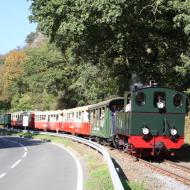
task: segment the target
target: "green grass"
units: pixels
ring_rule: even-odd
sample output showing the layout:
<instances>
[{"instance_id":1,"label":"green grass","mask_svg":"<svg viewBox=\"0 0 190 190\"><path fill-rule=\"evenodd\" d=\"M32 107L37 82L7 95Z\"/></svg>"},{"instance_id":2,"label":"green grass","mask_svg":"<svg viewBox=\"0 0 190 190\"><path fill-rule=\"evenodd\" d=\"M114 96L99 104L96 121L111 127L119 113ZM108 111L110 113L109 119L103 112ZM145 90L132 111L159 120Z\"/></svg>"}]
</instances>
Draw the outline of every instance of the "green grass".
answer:
<instances>
[{"instance_id":1,"label":"green grass","mask_svg":"<svg viewBox=\"0 0 190 190\"><path fill-rule=\"evenodd\" d=\"M128 184L131 190L146 190L146 186L144 184L135 182L129 182L129 184Z\"/></svg>"}]
</instances>

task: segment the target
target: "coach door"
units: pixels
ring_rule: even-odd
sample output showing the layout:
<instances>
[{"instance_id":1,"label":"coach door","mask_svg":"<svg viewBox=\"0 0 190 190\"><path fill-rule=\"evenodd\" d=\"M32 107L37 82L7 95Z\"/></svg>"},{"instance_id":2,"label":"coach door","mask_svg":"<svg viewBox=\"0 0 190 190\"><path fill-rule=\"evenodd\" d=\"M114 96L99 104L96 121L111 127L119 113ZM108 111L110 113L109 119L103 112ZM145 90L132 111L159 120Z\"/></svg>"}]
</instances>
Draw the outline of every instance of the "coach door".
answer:
<instances>
[{"instance_id":1,"label":"coach door","mask_svg":"<svg viewBox=\"0 0 190 190\"><path fill-rule=\"evenodd\" d=\"M45 115L44 130L45 131L47 131L49 129L50 117L51 115L47 113Z\"/></svg>"}]
</instances>

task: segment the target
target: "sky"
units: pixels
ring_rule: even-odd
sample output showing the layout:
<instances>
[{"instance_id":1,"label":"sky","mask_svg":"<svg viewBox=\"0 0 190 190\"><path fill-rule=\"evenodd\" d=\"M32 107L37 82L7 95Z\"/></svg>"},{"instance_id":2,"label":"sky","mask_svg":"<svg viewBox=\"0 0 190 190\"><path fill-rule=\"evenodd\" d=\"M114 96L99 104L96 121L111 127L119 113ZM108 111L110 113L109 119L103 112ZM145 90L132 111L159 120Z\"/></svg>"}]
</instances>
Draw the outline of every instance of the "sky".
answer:
<instances>
[{"instance_id":1,"label":"sky","mask_svg":"<svg viewBox=\"0 0 190 190\"><path fill-rule=\"evenodd\" d=\"M30 14L29 6L30 8L30 2L26 0L0 0L0 55L3 55L14 49L18 47L23 47L26 45L25 40L28 34L29 34L36 31L36 28L37 24L35 23L30 23L28 17Z\"/></svg>"}]
</instances>

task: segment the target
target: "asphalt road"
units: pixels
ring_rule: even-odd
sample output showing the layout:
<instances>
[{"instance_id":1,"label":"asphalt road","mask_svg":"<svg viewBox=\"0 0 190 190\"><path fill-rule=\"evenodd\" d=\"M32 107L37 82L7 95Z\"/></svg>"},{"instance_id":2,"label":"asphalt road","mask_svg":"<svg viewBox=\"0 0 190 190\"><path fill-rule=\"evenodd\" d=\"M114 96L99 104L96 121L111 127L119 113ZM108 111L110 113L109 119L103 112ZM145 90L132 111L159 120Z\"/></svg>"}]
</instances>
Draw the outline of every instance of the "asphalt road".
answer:
<instances>
[{"instance_id":1,"label":"asphalt road","mask_svg":"<svg viewBox=\"0 0 190 190\"><path fill-rule=\"evenodd\" d=\"M0 137L0 190L77 190L81 189L77 187L78 181L78 168L75 159L65 150L61 148L50 143L43 143L42 141L30 140L22 138L12 137Z\"/></svg>"}]
</instances>

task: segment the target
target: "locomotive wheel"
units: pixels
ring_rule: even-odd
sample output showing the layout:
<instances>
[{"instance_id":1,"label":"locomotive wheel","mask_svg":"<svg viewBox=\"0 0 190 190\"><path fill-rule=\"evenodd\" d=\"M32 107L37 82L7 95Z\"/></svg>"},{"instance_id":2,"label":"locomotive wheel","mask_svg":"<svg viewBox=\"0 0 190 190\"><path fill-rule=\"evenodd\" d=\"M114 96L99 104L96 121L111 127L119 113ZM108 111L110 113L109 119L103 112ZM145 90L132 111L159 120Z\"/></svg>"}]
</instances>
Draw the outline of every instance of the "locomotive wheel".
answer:
<instances>
[{"instance_id":1,"label":"locomotive wheel","mask_svg":"<svg viewBox=\"0 0 190 190\"><path fill-rule=\"evenodd\" d=\"M113 144L115 148L119 149L119 136L117 135L113 135L112 140Z\"/></svg>"},{"instance_id":2,"label":"locomotive wheel","mask_svg":"<svg viewBox=\"0 0 190 190\"><path fill-rule=\"evenodd\" d=\"M102 139L100 137L96 137L96 141L99 145L100 144L102 143Z\"/></svg>"}]
</instances>

